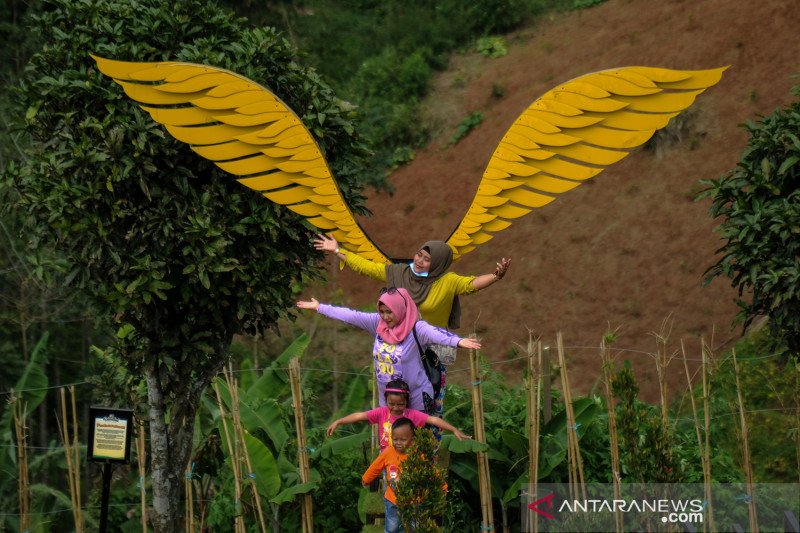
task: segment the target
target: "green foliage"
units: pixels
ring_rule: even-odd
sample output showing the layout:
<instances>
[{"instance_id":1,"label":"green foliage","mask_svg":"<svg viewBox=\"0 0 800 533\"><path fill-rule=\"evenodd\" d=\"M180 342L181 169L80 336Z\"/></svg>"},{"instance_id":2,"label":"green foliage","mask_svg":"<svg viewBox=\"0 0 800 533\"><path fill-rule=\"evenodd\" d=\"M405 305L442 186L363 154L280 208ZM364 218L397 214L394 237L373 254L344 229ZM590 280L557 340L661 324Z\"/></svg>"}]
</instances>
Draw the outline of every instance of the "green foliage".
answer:
<instances>
[{"instance_id":1,"label":"green foliage","mask_svg":"<svg viewBox=\"0 0 800 533\"><path fill-rule=\"evenodd\" d=\"M482 123L484 119L483 113L479 111L475 111L469 115L460 123L455 132L450 138L449 143L451 145L455 144L465 137L474 129Z\"/></svg>"},{"instance_id":2,"label":"green foliage","mask_svg":"<svg viewBox=\"0 0 800 533\"><path fill-rule=\"evenodd\" d=\"M707 282L718 276L728 277L741 295L748 293L750 301L740 298L737 302L741 309L738 316L746 325L759 315L768 315L770 331L778 346L785 345L795 354L800 350L800 264L797 259L800 255L800 134L800 100L762 120L744 124L750 139L737 168L719 179L700 181L706 188L699 197L711 197L710 215L722 218L717 230L724 241L720 259L709 268Z\"/></svg>"},{"instance_id":3,"label":"green foliage","mask_svg":"<svg viewBox=\"0 0 800 533\"><path fill-rule=\"evenodd\" d=\"M406 459L402 464L401 476L395 491L399 513L405 531L417 531L421 533L433 533L441 530L436 520L443 516L446 507L445 496L446 473L436 465L435 460L438 442L430 429L416 429L413 442Z\"/></svg>"},{"instance_id":4,"label":"green foliage","mask_svg":"<svg viewBox=\"0 0 800 533\"><path fill-rule=\"evenodd\" d=\"M84 2L52 0L33 21L32 30L47 44L34 55L15 93L30 146L24 158L6 168L18 196L10 207L26 217L29 250L56 246L68 264L67 283L85 291L101 314L109 316L121 331L115 349L128 376L147 377L151 413L169 422L165 437L171 452L154 446L152 467L168 469L172 484L154 486L154 491L171 490L174 499L181 487L179 474L189 454L195 411L203 391L225 359L234 333L260 331L286 316L300 285L318 276L315 251L308 245L310 232L295 215L242 188L223 173L168 136L94 68L89 52L117 59L143 61L175 60L216 64L264 83L299 113L326 154L349 201L359 204L355 171L366 154L354 133L351 108L336 98L313 71L294 62L295 50L271 29L250 29L214 4L201 0L182 1L167 9L159 1L88 0Z\"/></svg>"},{"instance_id":5,"label":"green foliage","mask_svg":"<svg viewBox=\"0 0 800 533\"><path fill-rule=\"evenodd\" d=\"M501 57L506 55L508 51L505 41L502 37L498 37L483 37L479 38L476 44L476 48L479 53L485 57L496 58Z\"/></svg>"},{"instance_id":6,"label":"green foliage","mask_svg":"<svg viewBox=\"0 0 800 533\"><path fill-rule=\"evenodd\" d=\"M612 385L613 396L618 400L617 411L617 425L624 476L639 482L671 483L681 481L671 450L673 444L668 429L664 427L657 407L637 401L638 389L630 364L627 360L624 366L613 376Z\"/></svg>"}]
</instances>

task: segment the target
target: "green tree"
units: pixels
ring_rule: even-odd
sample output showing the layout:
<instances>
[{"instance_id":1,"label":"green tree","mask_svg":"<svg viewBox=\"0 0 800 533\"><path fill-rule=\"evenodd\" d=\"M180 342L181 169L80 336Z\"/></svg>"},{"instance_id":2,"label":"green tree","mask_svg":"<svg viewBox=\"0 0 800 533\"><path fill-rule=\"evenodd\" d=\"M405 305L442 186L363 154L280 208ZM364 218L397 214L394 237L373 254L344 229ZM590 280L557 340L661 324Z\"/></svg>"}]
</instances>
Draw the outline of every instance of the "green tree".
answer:
<instances>
[{"instance_id":1,"label":"green tree","mask_svg":"<svg viewBox=\"0 0 800 533\"><path fill-rule=\"evenodd\" d=\"M437 532L441 530L437 523L437 519L443 516L446 508L445 490L446 472L435 464L435 457L438 443L430 429L416 429L413 442L406 459L402 464L402 472L396 490L397 502L404 530L425 533Z\"/></svg>"},{"instance_id":2,"label":"green tree","mask_svg":"<svg viewBox=\"0 0 800 533\"><path fill-rule=\"evenodd\" d=\"M709 268L707 282L718 276L726 276L739 291L738 305L742 308L738 316L746 326L758 315L768 315L770 330L777 344L786 346L796 354L800 348L800 163L800 102L796 102L757 122L749 122L744 125L751 137L736 168L718 180L703 180L704 189L699 196L712 198L710 215L723 219L717 230L726 242L718 251L722 254L717 262ZM746 293L750 294L750 301L740 298Z\"/></svg>"},{"instance_id":3,"label":"green tree","mask_svg":"<svg viewBox=\"0 0 800 533\"><path fill-rule=\"evenodd\" d=\"M286 315L299 284L319 275L309 232L295 215L246 190L167 135L95 69L89 53L121 60L173 60L215 64L264 83L299 113L317 139L350 201L359 201L354 173L365 155L352 126L346 104L336 99L314 72L294 62L295 50L271 29L250 28L211 2L191 0L166 5L161 1L88 0L81 2L50 0L34 19L29 31L39 33L44 46L33 56L16 93L31 145L25 156L6 170L20 196L14 208L26 216L30 249L54 244L70 265L66 281L90 294L99 312L110 318L119 330L117 351L128 373L146 383L150 432L154 517L156 531L180 530L182 473L190 455L196 410L202 393L226 359L233 334L261 331Z\"/></svg>"}]
</instances>

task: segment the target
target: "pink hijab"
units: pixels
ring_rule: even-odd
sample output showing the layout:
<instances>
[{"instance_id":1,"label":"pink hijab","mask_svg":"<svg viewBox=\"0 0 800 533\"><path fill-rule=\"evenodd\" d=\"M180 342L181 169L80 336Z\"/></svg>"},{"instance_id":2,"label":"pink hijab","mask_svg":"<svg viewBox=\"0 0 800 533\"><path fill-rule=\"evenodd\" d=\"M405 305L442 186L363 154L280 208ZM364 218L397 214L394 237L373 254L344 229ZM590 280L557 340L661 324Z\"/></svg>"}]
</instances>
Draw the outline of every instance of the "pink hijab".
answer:
<instances>
[{"instance_id":1,"label":"pink hijab","mask_svg":"<svg viewBox=\"0 0 800 533\"><path fill-rule=\"evenodd\" d=\"M390 328L383 320L379 320L377 331L381 338L390 343L395 344L402 342L411 331L419 316L417 307L407 290L403 288L399 288L383 294L379 297L376 307L382 303L388 307L396 317L398 323L394 327Z\"/></svg>"}]
</instances>

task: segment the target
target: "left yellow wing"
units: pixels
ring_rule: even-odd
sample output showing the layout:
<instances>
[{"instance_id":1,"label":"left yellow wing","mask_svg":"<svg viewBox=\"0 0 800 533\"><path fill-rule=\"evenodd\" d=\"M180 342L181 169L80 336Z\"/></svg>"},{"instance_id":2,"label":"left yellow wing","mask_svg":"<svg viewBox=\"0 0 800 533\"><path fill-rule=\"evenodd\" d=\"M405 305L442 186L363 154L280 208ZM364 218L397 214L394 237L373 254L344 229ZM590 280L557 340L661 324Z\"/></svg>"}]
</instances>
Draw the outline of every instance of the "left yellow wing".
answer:
<instances>
[{"instance_id":1,"label":"left yellow wing","mask_svg":"<svg viewBox=\"0 0 800 533\"><path fill-rule=\"evenodd\" d=\"M301 215L317 228L333 235L343 247L368 259L380 263L388 263L388 259L370 240L354 218L316 142L294 112L269 90L250 80L227 70L196 64L172 62L139 63L118 61L92 56L100 71L120 84L128 96L137 102L177 140L189 144L194 151L228 173L234 175L241 184L260 192L267 198Z\"/></svg>"},{"instance_id":2,"label":"left yellow wing","mask_svg":"<svg viewBox=\"0 0 800 533\"><path fill-rule=\"evenodd\" d=\"M691 105L699 94L719 81L725 68L700 71L682 71L644 67L626 67L585 75L552 89L528 107L505 134L489 162L472 203L459 225L447 241L455 251L454 259L491 239L494 234L510 226L511 221L551 202L559 195L571 190L629 154L631 150L645 143L655 131L666 126L670 119Z\"/></svg>"}]
</instances>

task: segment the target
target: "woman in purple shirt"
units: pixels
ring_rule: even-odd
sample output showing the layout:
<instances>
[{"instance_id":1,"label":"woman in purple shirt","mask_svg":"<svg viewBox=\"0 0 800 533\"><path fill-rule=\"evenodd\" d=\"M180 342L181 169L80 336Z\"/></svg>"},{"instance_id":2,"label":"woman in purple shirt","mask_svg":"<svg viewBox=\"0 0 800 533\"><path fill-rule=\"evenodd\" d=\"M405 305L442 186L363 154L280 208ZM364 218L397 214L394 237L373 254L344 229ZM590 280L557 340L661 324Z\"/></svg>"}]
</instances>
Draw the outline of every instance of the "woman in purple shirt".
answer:
<instances>
[{"instance_id":1,"label":"woman in purple shirt","mask_svg":"<svg viewBox=\"0 0 800 533\"><path fill-rule=\"evenodd\" d=\"M414 328L422 346L435 343L471 349L479 349L481 345L476 339L463 338L420 320L417 308L406 289L400 288L383 291L377 302L377 313L365 313L346 308L322 304L315 300L297 302L297 307L304 309L312 309L323 315L363 329L375 335L373 350L374 367L379 388L379 397L381 406L385 405L384 392L386 384L393 379L403 379L408 383L411 391L410 408L426 412L430 414L434 413L433 400L433 389L421 363L420 353L412 331Z\"/></svg>"}]
</instances>

